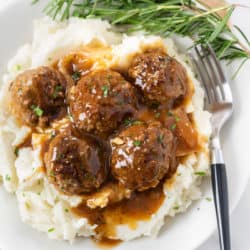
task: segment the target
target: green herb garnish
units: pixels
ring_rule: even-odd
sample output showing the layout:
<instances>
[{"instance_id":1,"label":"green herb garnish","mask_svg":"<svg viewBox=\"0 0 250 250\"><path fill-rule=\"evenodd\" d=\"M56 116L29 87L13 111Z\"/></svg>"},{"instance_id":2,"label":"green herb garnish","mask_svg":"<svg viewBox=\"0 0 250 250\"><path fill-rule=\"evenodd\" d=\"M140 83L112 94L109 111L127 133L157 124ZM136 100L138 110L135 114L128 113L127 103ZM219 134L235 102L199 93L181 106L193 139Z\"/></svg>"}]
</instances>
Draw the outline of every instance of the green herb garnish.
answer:
<instances>
[{"instance_id":1,"label":"green herb garnish","mask_svg":"<svg viewBox=\"0 0 250 250\"><path fill-rule=\"evenodd\" d=\"M212 198L208 197L205 199L210 202L212 201Z\"/></svg>"},{"instance_id":2,"label":"green herb garnish","mask_svg":"<svg viewBox=\"0 0 250 250\"><path fill-rule=\"evenodd\" d=\"M173 209L177 210L181 207L179 205L175 205L177 206L173 207Z\"/></svg>"},{"instance_id":3,"label":"green herb garnish","mask_svg":"<svg viewBox=\"0 0 250 250\"><path fill-rule=\"evenodd\" d=\"M172 124L170 128L171 130L175 130L177 125L176 124L175 122L174 124Z\"/></svg>"},{"instance_id":4,"label":"green herb garnish","mask_svg":"<svg viewBox=\"0 0 250 250\"><path fill-rule=\"evenodd\" d=\"M129 118L125 120L124 123L125 126L138 125L142 124L145 122L137 120L133 120Z\"/></svg>"},{"instance_id":5,"label":"green herb garnish","mask_svg":"<svg viewBox=\"0 0 250 250\"><path fill-rule=\"evenodd\" d=\"M160 116L160 112L156 112L155 114L155 118L159 118Z\"/></svg>"},{"instance_id":6,"label":"green herb garnish","mask_svg":"<svg viewBox=\"0 0 250 250\"><path fill-rule=\"evenodd\" d=\"M173 116L173 113L170 111L168 111L167 114L167 116Z\"/></svg>"},{"instance_id":7,"label":"green herb garnish","mask_svg":"<svg viewBox=\"0 0 250 250\"><path fill-rule=\"evenodd\" d=\"M166 37L175 33L184 36L188 36L195 40L195 44L202 44L206 47L208 40L219 58L231 61L235 59L242 59L244 63L246 59L250 59L249 44L247 43L247 47L241 42L238 36L246 37L243 32L231 25L227 25L228 21L232 14L237 4L226 4L220 7L210 8L206 5L206 1L186 0L164 0L160 1L146 0L141 1L131 0L118 0L114 1L106 0L81 1L75 0L50 0L44 11L54 19L58 18L62 20L68 19L71 16L76 16L82 18L99 18L110 21L114 25L119 26L120 30L129 33L142 30L148 34L159 35ZM217 14L222 11L226 13L222 15Z\"/></svg>"},{"instance_id":8,"label":"green herb garnish","mask_svg":"<svg viewBox=\"0 0 250 250\"><path fill-rule=\"evenodd\" d=\"M19 155L19 148L17 146L14 151L15 156L18 157Z\"/></svg>"},{"instance_id":9,"label":"green herb garnish","mask_svg":"<svg viewBox=\"0 0 250 250\"><path fill-rule=\"evenodd\" d=\"M108 75L107 78L107 79L110 84L111 78L112 80L112 75Z\"/></svg>"},{"instance_id":10,"label":"green herb garnish","mask_svg":"<svg viewBox=\"0 0 250 250\"><path fill-rule=\"evenodd\" d=\"M56 229L52 228L49 228L48 231L49 233L54 231Z\"/></svg>"},{"instance_id":11,"label":"green herb garnish","mask_svg":"<svg viewBox=\"0 0 250 250\"><path fill-rule=\"evenodd\" d=\"M56 85L54 91L52 95L54 99L58 97L58 95L63 89L64 88L60 85Z\"/></svg>"},{"instance_id":12,"label":"green herb garnish","mask_svg":"<svg viewBox=\"0 0 250 250\"><path fill-rule=\"evenodd\" d=\"M179 122L180 120L180 116L179 118L176 114L174 117L176 122Z\"/></svg>"},{"instance_id":13,"label":"green herb garnish","mask_svg":"<svg viewBox=\"0 0 250 250\"><path fill-rule=\"evenodd\" d=\"M95 176L93 174L86 172L84 175L85 178L89 180L95 180Z\"/></svg>"},{"instance_id":14,"label":"green herb garnish","mask_svg":"<svg viewBox=\"0 0 250 250\"><path fill-rule=\"evenodd\" d=\"M25 202L25 205L27 209L30 209L31 207L29 203L27 202Z\"/></svg>"},{"instance_id":15,"label":"green herb garnish","mask_svg":"<svg viewBox=\"0 0 250 250\"><path fill-rule=\"evenodd\" d=\"M159 135L157 138L158 143L160 143L160 145L163 141L164 136L163 135Z\"/></svg>"},{"instance_id":16,"label":"green herb garnish","mask_svg":"<svg viewBox=\"0 0 250 250\"><path fill-rule=\"evenodd\" d=\"M32 105L31 108L38 117L41 117L43 115L44 111L38 106Z\"/></svg>"},{"instance_id":17,"label":"green herb garnish","mask_svg":"<svg viewBox=\"0 0 250 250\"><path fill-rule=\"evenodd\" d=\"M103 96L104 97L106 98L108 95L109 90L109 86L105 85L106 86L102 86Z\"/></svg>"},{"instance_id":18,"label":"green herb garnish","mask_svg":"<svg viewBox=\"0 0 250 250\"><path fill-rule=\"evenodd\" d=\"M195 175L202 176L206 176L206 172L201 171L199 172L195 172Z\"/></svg>"},{"instance_id":19,"label":"green herb garnish","mask_svg":"<svg viewBox=\"0 0 250 250\"><path fill-rule=\"evenodd\" d=\"M52 131L50 135L50 139L52 139L56 136L56 132L54 131Z\"/></svg>"},{"instance_id":20,"label":"green herb garnish","mask_svg":"<svg viewBox=\"0 0 250 250\"><path fill-rule=\"evenodd\" d=\"M19 64L16 65L16 70L19 71L22 69L22 66Z\"/></svg>"},{"instance_id":21,"label":"green herb garnish","mask_svg":"<svg viewBox=\"0 0 250 250\"><path fill-rule=\"evenodd\" d=\"M136 140L133 142L134 146L138 147L137 146L139 147L141 145L141 141L137 140Z\"/></svg>"},{"instance_id":22,"label":"green herb garnish","mask_svg":"<svg viewBox=\"0 0 250 250\"><path fill-rule=\"evenodd\" d=\"M55 173L52 169L50 172L50 176L55 177Z\"/></svg>"},{"instance_id":23,"label":"green herb garnish","mask_svg":"<svg viewBox=\"0 0 250 250\"><path fill-rule=\"evenodd\" d=\"M71 75L73 76L71 76L74 81L77 82L79 79L80 81L81 76L81 72L77 71L76 71Z\"/></svg>"},{"instance_id":24,"label":"green herb garnish","mask_svg":"<svg viewBox=\"0 0 250 250\"><path fill-rule=\"evenodd\" d=\"M66 208L64 211L67 213L69 212L69 209Z\"/></svg>"},{"instance_id":25,"label":"green herb garnish","mask_svg":"<svg viewBox=\"0 0 250 250\"><path fill-rule=\"evenodd\" d=\"M11 179L11 177L7 174L6 173L5 178L6 181L10 181Z\"/></svg>"}]
</instances>

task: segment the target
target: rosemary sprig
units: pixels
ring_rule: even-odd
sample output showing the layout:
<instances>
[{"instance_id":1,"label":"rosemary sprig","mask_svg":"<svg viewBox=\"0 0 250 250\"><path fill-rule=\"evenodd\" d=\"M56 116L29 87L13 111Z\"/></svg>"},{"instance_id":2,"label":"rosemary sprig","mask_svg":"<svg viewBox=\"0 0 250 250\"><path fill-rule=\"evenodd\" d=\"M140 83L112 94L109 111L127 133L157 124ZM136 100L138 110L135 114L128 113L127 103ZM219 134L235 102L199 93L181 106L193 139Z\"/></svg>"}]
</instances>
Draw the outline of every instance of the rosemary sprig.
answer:
<instances>
[{"instance_id":1,"label":"rosemary sprig","mask_svg":"<svg viewBox=\"0 0 250 250\"><path fill-rule=\"evenodd\" d=\"M237 27L238 32L247 42L247 47L242 44L239 39L228 25L228 21L232 14L235 6L231 4L218 8L210 9L195 0L118 0L50 0L44 11L53 18L58 18L62 20L68 19L71 16L76 16L84 18L91 18L95 17L107 20L118 27L124 32L128 33L142 30L149 34L161 35L165 37L175 33L184 36L189 36L198 44L206 45L208 41L214 49L217 55L221 59L227 60L230 62L236 59L242 59L244 63L250 57L250 53L248 47L250 47L249 41L242 31ZM225 15L222 17L217 13L220 11L225 11Z\"/></svg>"}]
</instances>

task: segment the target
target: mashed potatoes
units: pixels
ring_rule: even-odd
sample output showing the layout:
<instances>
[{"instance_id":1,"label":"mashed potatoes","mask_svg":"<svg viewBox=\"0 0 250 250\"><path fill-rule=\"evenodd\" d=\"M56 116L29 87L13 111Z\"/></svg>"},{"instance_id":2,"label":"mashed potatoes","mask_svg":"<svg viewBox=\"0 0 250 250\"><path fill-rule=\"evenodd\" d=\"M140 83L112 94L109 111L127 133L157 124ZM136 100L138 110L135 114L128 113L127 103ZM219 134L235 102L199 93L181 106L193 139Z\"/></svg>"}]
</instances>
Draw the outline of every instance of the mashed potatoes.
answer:
<instances>
[{"instance_id":1,"label":"mashed potatoes","mask_svg":"<svg viewBox=\"0 0 250 250\"><path fill-rule=\"evenodd\" d=\"M32 147L25 147L16 152L16 147L31 133L30 128L24 126L20 127L9 112L8 99L8 89L10 83L21 71L43 65L48 65L57 60L62 56L81 47L97 41L110 48L106 54L102 56L103 65L108 68L114 65L118 68L127 68L133 55L142 51L145 46L164 45L169 55L174 57L184 65L193 84L194 90L192 100L186 107L186 111L192 113L203 145L201 152L189 155L184 162L178 165L176 174L164 184L163 189L166 197L157 212L153 214L151 219L146 221L139 221L136 229L131 229L127 224L117 225L114 238L126 241L142 236L152 236L156 235L164 223L164 218L185 211L193 200L201 198L201 192L199 187L201 180L199 173L209 174L209 162L207 142L211 132L209 120L210 114L203 110L203 92L185 60L185 56L179 55L174 47L172 40L168 39L164 40L156 36L145 36L140 34L132 36L123 36L110 31L111 27L107 22L96 20L85 20L73 18L63 23L54 22L46 18L35 22L33 42L19 49L16 55L8 64L8 71L3 77L0 95L0 162L0 177L6 190L15 194L18 200L19 208L22 220L38 230L47 233L50 238L73 241L76 236L91 236L96 234L95 229L97 225L91 225L86 218L79 218L69 210L81 203L82 198L78 196L69 196L60 194L48 181L46 175L42 169L41 150L40 141L42 140L41 135L32 133Z\"/></svg>"}]
</instances>

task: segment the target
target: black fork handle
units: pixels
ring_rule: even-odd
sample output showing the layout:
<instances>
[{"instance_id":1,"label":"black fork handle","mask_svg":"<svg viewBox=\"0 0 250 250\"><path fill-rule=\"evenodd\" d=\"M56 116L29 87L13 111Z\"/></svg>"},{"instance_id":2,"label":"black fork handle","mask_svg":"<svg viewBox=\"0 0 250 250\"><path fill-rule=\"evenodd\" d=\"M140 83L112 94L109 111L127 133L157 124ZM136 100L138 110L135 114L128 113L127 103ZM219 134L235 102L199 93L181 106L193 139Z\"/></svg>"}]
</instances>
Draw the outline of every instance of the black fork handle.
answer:
<instances>
[{"instance_id":1,"label":"black fork handle","mask_svg":"<svg viewBox=\"0 0 250 250\"><path fill-rule=\"evenodd\" d=\"M217 164L212 164L211 167L212 181L213 189L213 193L215 205L217 219L217 223L219 235L220 243L220 249L223 250L231 250L230 233L229 207L228 196L228 189L227 180L226 169L225 164L219 163Z\"/></svg>"}]
</instances>

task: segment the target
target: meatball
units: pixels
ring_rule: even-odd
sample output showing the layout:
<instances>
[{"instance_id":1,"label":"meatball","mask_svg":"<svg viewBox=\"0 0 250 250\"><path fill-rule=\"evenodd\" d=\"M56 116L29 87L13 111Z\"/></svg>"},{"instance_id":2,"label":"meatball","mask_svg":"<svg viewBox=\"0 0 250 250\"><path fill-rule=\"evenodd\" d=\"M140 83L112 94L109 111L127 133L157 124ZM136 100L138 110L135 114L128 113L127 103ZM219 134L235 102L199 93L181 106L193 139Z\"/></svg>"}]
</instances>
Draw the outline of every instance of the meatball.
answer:
<instances>
[{"instance_id":1,"label":"meatball","mask_svg":"<svg viewBox=\"0 0 250 250\"><path fill-rule=\"evenodd\" d=\"M184 67L174 58L169 56L165 53L159 50L154 50L156 51L151 51L135 56L129 69L129 76L134 79L134 84L139 87L142 91L147 100L153 103L168 104L169 102L179 98L183 98L187 93L187 84L188 80L186 71Z\"/></svg>"},{"instance_id":2,"label":"meatball","mask_svg":"<svg viewBox=\"0 0 250 250\"><path fill-rule=\"evenodd\" d=\"M48 151L45 155L45 163L48 177L51 183L53 183L58 190L69 195L73 195L87 193L99 188L106 178L108 170L107 165L107 160L102 145L90 138L80 138L75 136L71 129L64 132L56 136L50 143Z\"/></svg>"},{"instance_id":3,"label":"meatball","mask_svg":"<svg viewBox=\"0 0 250 250\"><path fill-rule=\"evenodd\" d=\"M122 184L129 189L141 191L157 186L161 179L167 174L173 159L175 156L175 142L172 133L167 129L162 127L160 123L156 122L153 122L148 125L142 124L133 125L125 129L119 134L111 140L112 151L111 162L111 171L113 176Z\"/></svg>"},{"instance_id":4,"label":"meatball","mask_svg":"<svg viewBox=\"0 0 250 250\"><path fill-rule=\"evenodd\" d=\"M39 67L39 68L31 70L26 71L17 76L15 80L11 83L10 88L10 93L11 111L21 123L25 124L29 126L33 127L37 126L44 127L48 126L51 121L66 111L65 98L66 81L64 77L60 72L49 67Z\"/></svg>"},{"instance_id":5,"label":"meatball","mask_svg":"<svg viewBox=\"0 0 250 250\"><path fill-rule=\"evenodd\" d=\"M82 78L77 84L70 89L68 98L69 98L70 111L76 126L78 129L93 133L97 135L105 136L114 131L126 116L130 116L135 112L137 104L137 99L134 87L122 77L119 73L109 70L98 70L100 71L95 71Z\"/></svg>"}]
</instances>

